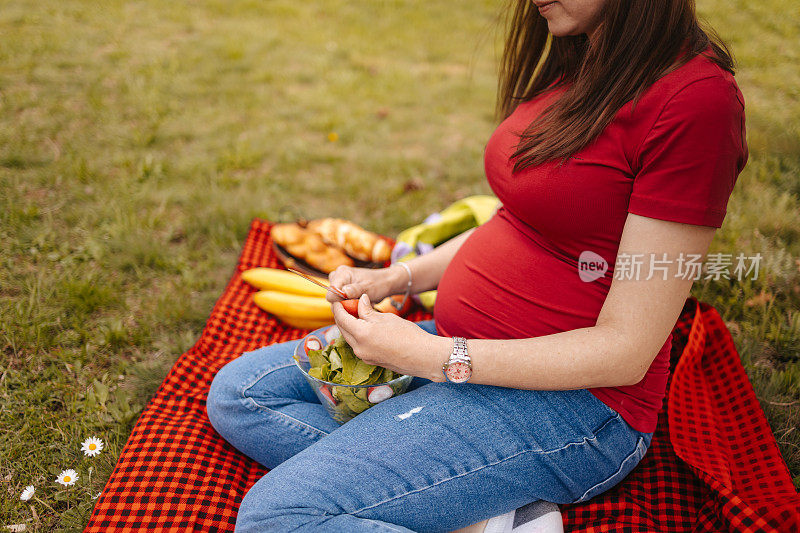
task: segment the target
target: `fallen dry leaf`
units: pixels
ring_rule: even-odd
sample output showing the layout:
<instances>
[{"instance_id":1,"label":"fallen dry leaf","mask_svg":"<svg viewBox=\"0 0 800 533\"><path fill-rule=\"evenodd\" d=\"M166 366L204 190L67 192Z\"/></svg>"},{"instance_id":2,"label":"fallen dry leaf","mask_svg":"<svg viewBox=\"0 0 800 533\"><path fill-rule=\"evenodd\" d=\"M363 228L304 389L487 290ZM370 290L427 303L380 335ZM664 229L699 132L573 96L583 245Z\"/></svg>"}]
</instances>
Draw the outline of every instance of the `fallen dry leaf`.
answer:
<instances>
[{"instance_id":1,"label":"fallen dry leaf","mask_svg":"<svg viewBox=\"0 0 800 533\"><path fill-rule=\"evenodd\" d=\"M420 190L425 188L425 184L420 178L416 177L408 180L404 183L403 188L404 192L408 192L413 191Z\"/></svg>"},{"instance_id":2,"label":"fallen dry leaf","mask_svg":"<svg viewBox=\"0 0 800 533\"><path fill-rule=\"evenodd\" d=\"M762 290L759 294L745 301L745 306L752 307L766 304L774 299L773 295Z\"/></svg>"}]
</instances>

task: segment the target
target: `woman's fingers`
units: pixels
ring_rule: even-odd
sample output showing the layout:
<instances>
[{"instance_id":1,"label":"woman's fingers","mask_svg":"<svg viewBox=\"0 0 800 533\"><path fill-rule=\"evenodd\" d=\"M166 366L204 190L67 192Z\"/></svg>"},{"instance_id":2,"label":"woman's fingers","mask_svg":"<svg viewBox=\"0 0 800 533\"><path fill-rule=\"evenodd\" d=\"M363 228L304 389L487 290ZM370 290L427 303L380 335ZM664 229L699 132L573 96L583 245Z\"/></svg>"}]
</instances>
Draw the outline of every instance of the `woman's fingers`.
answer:
<instances>
[{"instance_id":1,"label":"woman's fingers","mask_svg":"<svg viewBox=\"0 0 800 533\"><path fill-rule=\"evenodd\" d=\"M334 288L347 293L349 298L353 298L344 289L345 286L352 283L354 277L352 268L347 266L341 265L328 275L329 284ZM327 291L326 298L329 302L334 302L342 300L342 298L330 291Z\"/></svg>"},{"instance_id":2,"label":"woman's fingers","mask_svg":"<svg viewBox=\"0 0 800 533\"><path fill-rule=\"evenodd\" d=\"M347 295L347 299L355 299L368 292L370 284L369 272L365 272L365 269L344 266L340 266L329 275L329 281L332 287L339 289ZM341 299L332 294L326 297L330 302L338 301Z\"/></svg>"},{"instance_id":3,"label":"woman's fingers","mask_svg":"<svg viewBox=\"0 0 800 533\"><path fill-rule=\"evenodd\" d=\"M378 301L388 294L384 294L384 287L386 284L386 269L379 269L375 270L355 267L340 266L329 275L329 282L331 286L344 292L348 299L356 299L366 294L373 300ZM329 302L341 301L342 298L329 293L326 297Z\"/></svg>"},{"instance_id":4,"label":"woman's fingers","mask_svg":"<svg viewBox=\"0 0 800 533\"><path fill-rule=\"evenodd\" d=\"M328 277L329 283L333 286L340 287L351 281L352 276L352 272L351 268L343 265L341 265L329 273Z\"/></svg>"},{"instance_id":5,"label":"woman's fingers","mask_svg":"<svg viewBox=\"0 0 800 533\"><path fill-rule=\"evenodd\" d=\"M374 314L378 312L373 309L369 296L366 294L362 294L358 300L358 314L360 319L368 320L372 319Z\"/></svg>"},{"instance_id":6,"label":"woman's fingers","mask_svg":"<svg viewBox=\"0 0 800 533\"><path fill-rule=\"evenodd\" d=\"M344 290L350 299L357 299L364 295L369 295L369 287L366 283L360 282L356 282L346 285Z\"/></svg>"},{"instance_id":7,"label":"woman's fingers","mask_svg":"<svg viewBox=\"0 0 800 533\"><path fill-rule=\"evenodd\" d=\"M338 292L331 291L327 291L325 297L327 301L331 303L338 302L344 300L338 293ZM330 286L336 289L341 290L341 289L332 284Z\"/></svg>"}]
</instances>

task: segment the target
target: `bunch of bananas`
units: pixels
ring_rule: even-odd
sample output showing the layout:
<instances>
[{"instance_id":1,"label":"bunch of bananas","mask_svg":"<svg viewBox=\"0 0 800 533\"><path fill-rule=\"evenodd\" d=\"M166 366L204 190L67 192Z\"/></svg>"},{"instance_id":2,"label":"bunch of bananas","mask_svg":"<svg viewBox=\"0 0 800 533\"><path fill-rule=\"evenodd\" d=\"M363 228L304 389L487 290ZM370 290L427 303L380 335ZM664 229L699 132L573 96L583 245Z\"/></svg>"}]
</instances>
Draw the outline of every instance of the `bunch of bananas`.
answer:
<instances>
[{"instance_id":1,"label":"bunch of bananas","mask_svg":"<svg viewBox=\"0 0 800 533\"><path fill-rule=\"evenodd\" d=\"M257 306L274 315L287 325L297 328L308 329L315 329L334 323L331 305L325 298L326 290L307 281L298 276L287 271L269 268L255 268L247 270L242 273L242 279L249 284L260 290L253 295L254 302ZM326 280L316 278L319 282L326 283Z\"/></svg>"},{"instance_id":2,"label":"bunch of bananas","mask_svg":"<svg viewBox=\"0 0 800 533\"><path fill-rule=\"evenodd\" d=\"M289 326L304 329L316 329L334 323L331 305L325 298L326 290L307 281L296 275L284 270L268 268L254 268L242 272L242 279L260 291L253 295L253 302L262 309L272 314ZM405 307L398 311L391 305L390 298L403 298L393 296L388 298L373 307L380 311L404 315L410 306L410 299ZM315 278L323 284L327 284L327 279Z\"/></svg>"}]
</instances>

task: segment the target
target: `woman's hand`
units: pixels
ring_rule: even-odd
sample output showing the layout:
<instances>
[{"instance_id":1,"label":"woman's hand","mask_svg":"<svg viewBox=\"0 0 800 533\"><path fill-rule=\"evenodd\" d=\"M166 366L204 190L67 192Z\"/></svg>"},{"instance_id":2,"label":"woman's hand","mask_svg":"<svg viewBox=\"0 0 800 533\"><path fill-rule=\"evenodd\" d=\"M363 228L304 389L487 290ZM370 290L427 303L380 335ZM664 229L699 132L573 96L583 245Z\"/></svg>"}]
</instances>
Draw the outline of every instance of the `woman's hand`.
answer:
<instances>
[{"instance_id":1,"label":"woman's hand","mask_svg":"<svg viewBox=\"0 0 800 533\"><path fill-rule=\"evenodd\" d=\"M403 267L394 265L388 268L370 269L341 266L328 275L331 286L344 291L348 299L358 298L363 294L367 294L372 302L379 302L388 296L405 293L409 279L407 271ZM431 252L415 258L405 263L413 273L412 295L436 288L445 270L455 254L476 228L472 228L438 246ZM341 301L341 298L329 292L326 297L329 302Z\"/></svg>"},{"instance_id":2,"label":"woman's hand","mask_svg":"<svg viewBox=\"0 0 800 533\"><path fill-rule=\"evenodd\" d=\"M446 361L451 348L450 339L428 333L413 323L391 313L382 313L373 309L369 299L365 294L359 298L359 318L355 318L344 309L341 303L337 302L332 305L335 321L340 331L358 358L369 364L385 367L399 373L421 377L435 381L442 381L444 377L441 370L442 364Z\"/></svg>"},{"instance_id":3,"label":"woman's hand","mask_svg":"<svg viewBox=\"0 0 800 533\"><path fill-rule=\"evenodd\" d=\"M358 298L365 293L373 302L379 302L387 296L394 295L397 290L401 274L406 277L404 281L403 290L407 281L407 274L402 267L373 269L344 266L340 266L329 275L329 281L331 286L343 291L351 299ZM343 300L328 290L326 297L329 302L334 302Z\"/></svg>"}]
</instances>

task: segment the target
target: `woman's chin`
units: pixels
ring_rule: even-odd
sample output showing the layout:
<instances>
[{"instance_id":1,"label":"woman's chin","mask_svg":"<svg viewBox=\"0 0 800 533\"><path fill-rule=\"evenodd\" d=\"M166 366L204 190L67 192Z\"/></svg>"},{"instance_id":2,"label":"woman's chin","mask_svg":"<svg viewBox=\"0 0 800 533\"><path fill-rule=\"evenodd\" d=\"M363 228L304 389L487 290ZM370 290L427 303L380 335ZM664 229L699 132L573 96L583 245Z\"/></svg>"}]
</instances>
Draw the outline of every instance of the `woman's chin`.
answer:
<instances>
[{"instance_id":1,"label":"woman's chin","mask_svg":"<svg viewBox=\"0 0 800 533\"><path fill-rule=\"evenodd\" d=\"M548 20L548 29L554 37L563 37L577 35L585 32L582 31L573 24L566 23L566 24L557 20Z\"/></svg>"}]
</instances>

